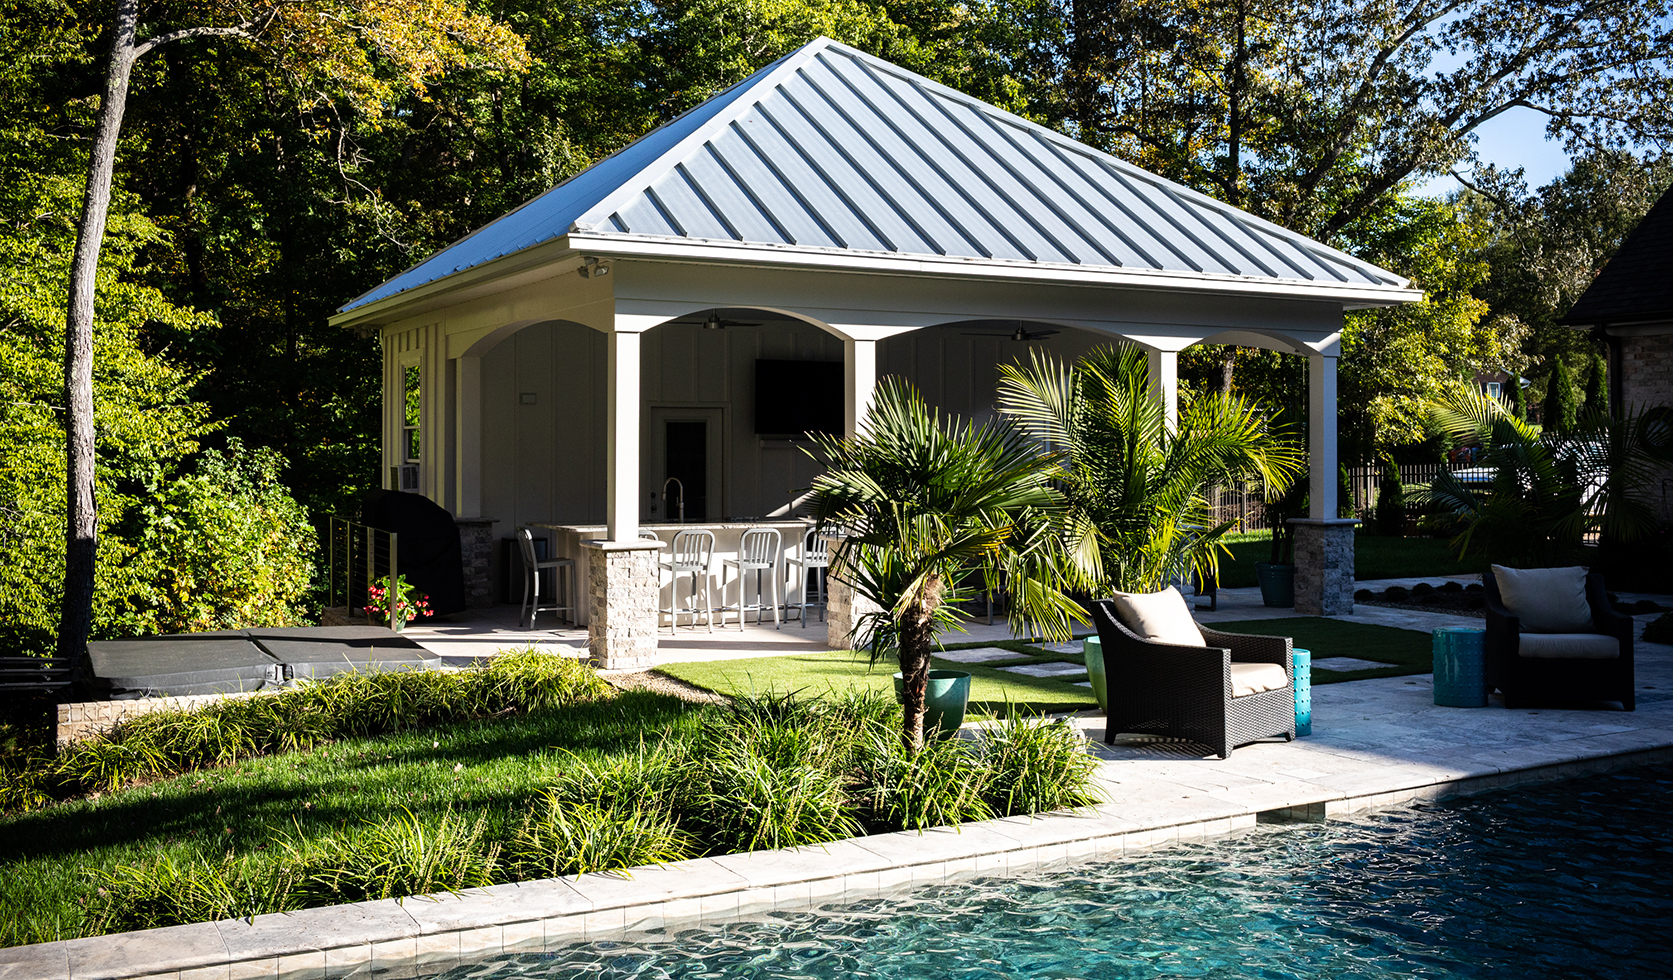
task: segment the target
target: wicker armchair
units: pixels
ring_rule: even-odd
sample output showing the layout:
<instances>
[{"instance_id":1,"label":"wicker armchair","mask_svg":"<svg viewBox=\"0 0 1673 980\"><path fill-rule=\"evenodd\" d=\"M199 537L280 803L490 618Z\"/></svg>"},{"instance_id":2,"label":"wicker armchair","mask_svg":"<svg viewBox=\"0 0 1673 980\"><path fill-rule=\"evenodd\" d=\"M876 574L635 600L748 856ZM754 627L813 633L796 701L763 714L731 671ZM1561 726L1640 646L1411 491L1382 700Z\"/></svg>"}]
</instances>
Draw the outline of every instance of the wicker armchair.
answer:
<instances>
[{"instance_id":1,"label":"wicker armchair","mask_svg":"<svg viewBox=\"0 0 1673 980\"><path fill-rule=\"evenodd\" d=\"M1290 638L1225 633L1197 626L1207 646L1199 647L1152 642L1132 632L1120 622L1109 599L1094 603L1092 611L1104 654L1108 710L1105 742L1113 742L1116 733L1137 733L1185 739L1207 745L1223 759L1237 746L1269 737L1295 738L1294 674ZM1281 688L1233 697L1232 663L1275 664L1284 667L1285 683Z\"/></svg>"},{"instance_id":2,"label":"wicker armchair","mask_svg":"<svg viewBox=\"0 0 1673 980\"><path fill-rule=\"evenodd\" d=\"M1507 708L1539 702L1616 701L1627 711L1635 710L1633 641L1634 621L1630 616L1615 612L1608 601L1602 575L1593 572L1586 576L1586 597L1592 613L1593 635L1609 636L1618 642L1619 657L1604 659L1521 656L1521 640L1523 633L1518 618L1505 607L1496 578L1492 572L1482 574L1486 604L1485 666L1488 685L1503 692Z\"/></svg>"}]
</instances>

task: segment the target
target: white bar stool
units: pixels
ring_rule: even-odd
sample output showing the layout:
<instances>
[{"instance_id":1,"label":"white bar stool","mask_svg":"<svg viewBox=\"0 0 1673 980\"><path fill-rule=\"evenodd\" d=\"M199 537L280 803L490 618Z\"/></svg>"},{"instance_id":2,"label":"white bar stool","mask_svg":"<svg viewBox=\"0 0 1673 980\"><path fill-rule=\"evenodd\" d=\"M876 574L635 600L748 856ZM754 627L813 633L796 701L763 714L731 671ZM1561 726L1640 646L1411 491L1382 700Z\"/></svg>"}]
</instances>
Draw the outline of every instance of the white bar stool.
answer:
<instances>
[{"instance_id":1,"label":"white bar stool","mask_svg":"<svg viewBox=\"0 0 1673 980\"><path fill-rule=\"evenodd\" d=\"M825 621L827 603L826 580L829 566L828 543L826 537L810 530L805 537L800 557L786 557L786 565L797 565L799 589L798 595L799 617L804 629L807 623L806 613L810 606L817 605L821 611L821 622ZM807 601L809 585L813 585L815 598L813 602Z\"/></svg>"},{"instance_id":2,"label":"white bar stool","mask_svg":"<svg viewBox=\"0 0 1673 980\"><path fill-rule=\"evenodd\" d=\"M714 603L709 573L716 536L708 530L683 530L675 534L666 560L659 561L659 589L660 585L660 569L671 572L670 606L658 611L670 615L670 631L677 633L678 615L683 611L691 615L691 627L695 628L698 609L696 601L699 585L703 591L704 605L702 609L709 632L713 632ZM678 603L678 583L680 576L688 573L692 575L691 605L683 610Z\"/></svg>"},{"instance_id":3,"label":"white bar stool","mask_svg":"<svg viewBox=\"0 0 1673 980\"><path fill-rule=\"evenodd\" d=\"M745 612L752 609L757 612L757 624L760 625L763 608L763 576L770 573L773 577L770 592L776 630L781 627L779 610L783 598L779 562L782 550L782 539L778 530L771 528L754 528L743 533L738 558L723 559L722 595L724 600L728 570L738 570L740 595L737 607L740 631L744 629ZM751 570L756 573L756 603L747 606L744 601L746 576Z\"/></svg>"},{"instance_id":4,"label":"white bar stool","mask_svg":"<svg viewBox=\"0 0 1673 980\"><path fill-rule=\"evenodd\" d=\"M574 578L574 560L569 558L539 559L536 554L532 534L528 528L519 528L517 534L524 565L524 594L520 618L523 629L533 629L536 616L541 612L566 613L568 622L575 623L575 608L573 602ZM540 605L539 573L550 570L554 576L554 605ZM567 570L568 576L562 574Z\"/></svg>"}]
</instances>

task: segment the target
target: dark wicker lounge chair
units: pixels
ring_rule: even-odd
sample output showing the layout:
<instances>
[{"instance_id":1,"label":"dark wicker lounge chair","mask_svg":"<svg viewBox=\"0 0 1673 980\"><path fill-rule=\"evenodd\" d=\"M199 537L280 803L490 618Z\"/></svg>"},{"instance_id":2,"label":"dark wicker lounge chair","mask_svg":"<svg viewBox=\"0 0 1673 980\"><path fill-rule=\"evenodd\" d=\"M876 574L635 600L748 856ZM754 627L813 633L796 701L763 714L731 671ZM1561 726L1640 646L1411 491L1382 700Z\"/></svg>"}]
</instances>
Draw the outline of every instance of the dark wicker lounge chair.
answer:
<instances>
[{"instance_id":1,"label":"dark wicker lounge chair","mask_svg":"<svg viewBox=\"0 0 1673 980\"><path fill-rule=\"evenodd\" d=\"M1199 647L1152 642L1133 633L1117 619L1112 601L1102 599L1093 605L1094 621L1102 644L1108 701L1106 744L1119 733L1145 734L1178 738L1202 743L1225 759L1236 746L1270 737L1295 738L1295 705L1292 645L1290 638L1226 633L1197 626L1207 646ZM1233 694L1232 663L1274 663L1284 668L1286 680L1284 687L1234 698Z\"/></svg>"},{"instance_id":2,"label":"dark wicker lounge chair","mask_svg":"<svg viewBox=\"0 0 1673 980\"><path fill-rule=\"evenodd\" d=\"M1486 606L1486 628L1485 647L1487 684L1503 692L1507 708L1537 703L1593 701L1617 701L1628 711L1635 711L1633 642L1634 620L1629 616L1615 612L1608 602L1602 574L1591 573L1586 576L1586 597L1592 613L1593 633L1617 639L1620 656L1611 659L1521 657L1520 652L1522 632L1518 618L1505 607L1494 573L1484 572L1483 578Z\"/></svg>"}]
</instances>

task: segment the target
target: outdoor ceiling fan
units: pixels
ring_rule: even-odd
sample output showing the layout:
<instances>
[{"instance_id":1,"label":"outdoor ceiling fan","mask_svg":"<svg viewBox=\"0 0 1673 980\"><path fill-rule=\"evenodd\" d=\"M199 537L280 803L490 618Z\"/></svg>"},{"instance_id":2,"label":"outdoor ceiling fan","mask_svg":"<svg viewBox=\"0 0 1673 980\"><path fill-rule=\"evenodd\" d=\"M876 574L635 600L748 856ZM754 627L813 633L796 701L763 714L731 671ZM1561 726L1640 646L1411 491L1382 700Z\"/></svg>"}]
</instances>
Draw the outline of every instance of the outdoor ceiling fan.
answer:
<instances>
[{"instance_id":1,"label":"outdoor ceiling fan","mask_svg":"<svg viewBox=\"0 0 1673 980\"><path fill-rule=\"evenodd\" d=\"M730 319L722 316L716 311L709 314L705 319L698 321L683 319L677 322L696 323L706 330L720 330L729 327L742 327L761 326L761 322L754 322Z\"/></svg>"},{"instance_id":2,"label":"outdoor ceiling fan","mask_svg":"<svg viewBox=\"0 0 1673 980\"><path fill-rule=\"evenodd\" d=\"M1014 330L1009 333L975 332L966 332L962 335L971 336L1006 337L1015 342L1029 342L1043 339L1061 332L1054 329L1028 330L1020 323L1016 323Z\"/></svg>"}]
</instances>

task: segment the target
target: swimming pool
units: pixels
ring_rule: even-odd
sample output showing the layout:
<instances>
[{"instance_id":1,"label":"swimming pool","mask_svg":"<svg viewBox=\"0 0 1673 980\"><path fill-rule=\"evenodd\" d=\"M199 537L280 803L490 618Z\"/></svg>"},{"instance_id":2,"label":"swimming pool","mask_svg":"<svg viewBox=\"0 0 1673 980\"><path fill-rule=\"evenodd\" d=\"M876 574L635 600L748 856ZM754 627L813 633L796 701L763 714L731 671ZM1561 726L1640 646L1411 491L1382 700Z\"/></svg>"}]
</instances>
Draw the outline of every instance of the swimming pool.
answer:
<instances>
[{"instance_id":1,"label":"swimming pool","mask_svg":"<svg viewBox=\"0 0 1673 980\"><path fill-rule=\"evenodd\" d=\"M1321 824L1265 825L1216 839L1176 845L1119 861L1026 876L926 888L901 897L788 913L637 942L573 944L550 952L498 956L440 974L450 979L691 978L1154 978L1621 978L1673 977L1673 767L1648 767L1454 801L1416 804Z\"/></svg>"}]
</instances>

